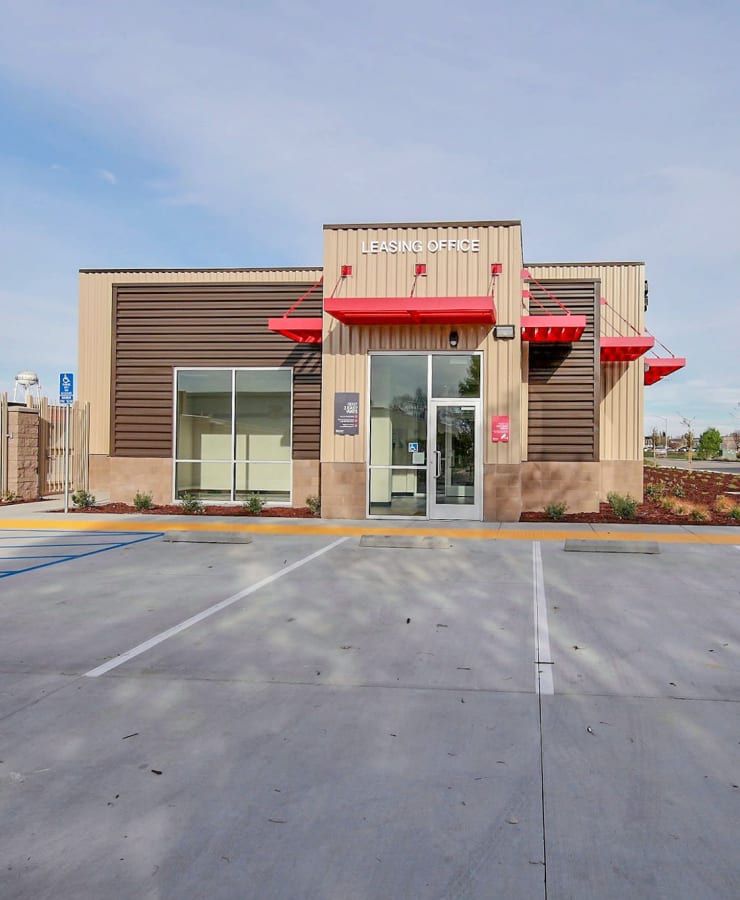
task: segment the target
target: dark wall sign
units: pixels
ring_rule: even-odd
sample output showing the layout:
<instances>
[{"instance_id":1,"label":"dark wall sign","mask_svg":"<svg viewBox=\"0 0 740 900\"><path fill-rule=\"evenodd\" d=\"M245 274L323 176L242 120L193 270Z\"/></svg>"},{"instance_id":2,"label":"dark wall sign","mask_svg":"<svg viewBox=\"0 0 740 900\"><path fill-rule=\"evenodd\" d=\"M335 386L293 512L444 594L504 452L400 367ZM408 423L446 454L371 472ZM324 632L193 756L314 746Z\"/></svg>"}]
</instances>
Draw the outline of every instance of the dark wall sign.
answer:
<instances>
[{"instance_id":1,"label":"dark wall sign","mask_svg":"<svg viewBox=\"0 0 740 900\"><path fill-rule=\"evenodd\" d=\"M335 420L334 433L338 435L357 435L359 432L359 393L351 392L335 392L334 408Z\"/></svg>"}]
</instances>

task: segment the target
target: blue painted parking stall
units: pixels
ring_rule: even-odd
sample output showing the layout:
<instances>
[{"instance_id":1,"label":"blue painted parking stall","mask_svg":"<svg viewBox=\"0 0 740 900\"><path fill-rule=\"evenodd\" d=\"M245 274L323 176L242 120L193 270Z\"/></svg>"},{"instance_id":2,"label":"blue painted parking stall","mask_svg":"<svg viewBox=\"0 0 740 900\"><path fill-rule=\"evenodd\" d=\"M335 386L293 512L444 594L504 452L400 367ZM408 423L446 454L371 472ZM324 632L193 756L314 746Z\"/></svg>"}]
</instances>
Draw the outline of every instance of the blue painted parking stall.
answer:
<instances>
[{"instance_id":1,"label":"blue painted parking stall","mask_svg":"<svg viewBox=\"0 0 740 900\"><path fill-rule=\"evenodd\" d=\"M63 530L47 529L32 530L22 529L0 529L0 579L72 561L161 537L163 532L144 532L96 531L72 532Z\"/></svg>"}]
</instances>

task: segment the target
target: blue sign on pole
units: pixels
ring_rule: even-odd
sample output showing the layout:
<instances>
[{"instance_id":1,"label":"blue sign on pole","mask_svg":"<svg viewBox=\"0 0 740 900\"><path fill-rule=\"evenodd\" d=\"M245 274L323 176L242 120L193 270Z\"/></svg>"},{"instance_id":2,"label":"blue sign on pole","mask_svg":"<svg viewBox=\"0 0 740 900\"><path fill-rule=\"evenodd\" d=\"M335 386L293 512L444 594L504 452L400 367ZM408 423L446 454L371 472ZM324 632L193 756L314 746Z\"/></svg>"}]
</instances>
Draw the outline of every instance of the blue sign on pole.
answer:
<instances>
[{"instance_id":1,"label":"blue sign on pole","mask_svg":"<svg viewBox=\"0 0 740 900\"><path fill-rule=\"evenodd\" d=\"M72 373L61 373L59 379L59 403L62 405L72 405L74 398L74 377Z\"/></svg>"}]
</instances>

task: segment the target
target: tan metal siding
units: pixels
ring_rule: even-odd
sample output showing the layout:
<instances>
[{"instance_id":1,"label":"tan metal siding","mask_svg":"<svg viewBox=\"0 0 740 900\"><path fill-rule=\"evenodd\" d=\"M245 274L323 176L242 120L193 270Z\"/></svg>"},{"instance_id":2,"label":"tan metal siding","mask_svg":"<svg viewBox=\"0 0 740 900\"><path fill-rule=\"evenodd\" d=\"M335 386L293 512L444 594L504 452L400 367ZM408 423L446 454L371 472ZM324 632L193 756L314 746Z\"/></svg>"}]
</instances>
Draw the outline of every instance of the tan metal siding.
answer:
<instances>
[{"instance_id":1,"label":"tan metal siding","mask_svg":"<svg viewBox=\"0 0 740 900\"><path fill-rule=\"evenodd\" d=\"M644 360L640 359L631 363L611 363L601 365L600 426L600 445L599 452L601 460L642 461L644 422ZM529 271L539 281L551 279L598 279L601 283L601 295L607 299L609 306L601 309L601 336L629 336L632 332L618 317L615 312L632 324L641 334L644 329L644 297L645 265L640 262L598 263L566 264L544 263L526 264Z\"/></svg>"},{"instance_id":2,"label":"tan metal siding","mask_svg":"<svg viewBox=\"0 0 740 900\"><path fill-rule=\"evenodd\" d=\"M111 456L164 457L172 456L173 367L237 367L284 366L293 368L293 459L318 459L321 362L320 345L297 344L267 329L267 318L282 315L310 287L310 283L282 284L126 285L114 287L113 320L112 429ZM304 315L320 316L322 300L319 289L301 304Z\"/></svg>"},{"instance_id":3,"label":"tan metal siding","mask_svg":"<svg viewBox=\"0 0 740 900\"><path fill-rule=\"evenodd\" d=\"M427 276L416 279L416 296L482 296L488 294L491 286L490 263L502 263L504 272L496 279L495 296L498 323L516 323L518 335L522 259L520 226L516 223L484 225L365 227L340 226L324 228L324 286L327 297L337 285L337 297L380 297L407 296L412 288L415 262L427 264ZM449 351L449 327L435 326L380 327L343 325L329 315L324 315L322 462L365 463L366 443L367 354L372 351ZM485 442L485 463L513 463L522 460L519 422L521 398L520 341L494 341L489 327L464 326L456 328L459 335L458 351L485 350L483 399L485 422L490 414L511 416L511 440L508 444ZM390 240L426 242L444 239L479 239L479 253L443 252L432 253L362 254L362 242ZM360 434L356 436L335 436L333 432L333 397L335 391L358 391L361 397ZM353 276L339 281L341 265L353 265Z\"/></svg>"},{"instance_id":4,"label":"tan metal siding","mask_svg":"<svg viewBox=\"0 0 740 900\"><path fill-rule=\"evenodd\" d=\"M78 399L82 402L89 402L91 410L90 429L90 454L109 454L110 448L112 296L114 284L156 284L197 283L201 284L273 282L277 283L314 282L321 277L321 268L310 268L207 270L168 270L80 271L78 367Z\"/></svg>"},{"instance_id":5,"label":"tan metal siding","mask_svg":"<svg viewBox=\"0 0 740 900\"><path fill-rule=\"evenodd\" d=\"M600 286L598 282L567 282L543 281L543 286L574 314L586 316L586 327L580 339L570 344L532 343L529 348L527 458L531 461L598 461L599 367L598 327ZM533 284L528 287L537 303L530 303L530 310L534 315L536 310L559 312L559 307L544 290Z\"/></svg>"}]
</instances>

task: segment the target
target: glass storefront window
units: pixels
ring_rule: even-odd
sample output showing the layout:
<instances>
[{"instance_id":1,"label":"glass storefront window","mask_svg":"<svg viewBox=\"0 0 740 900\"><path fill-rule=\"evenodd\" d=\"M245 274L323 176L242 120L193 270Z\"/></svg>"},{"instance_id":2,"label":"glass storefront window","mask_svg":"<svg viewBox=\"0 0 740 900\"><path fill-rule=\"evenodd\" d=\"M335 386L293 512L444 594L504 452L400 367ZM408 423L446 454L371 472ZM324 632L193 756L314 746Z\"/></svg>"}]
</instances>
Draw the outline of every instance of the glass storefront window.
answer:
<instances>
[{"instance_id":1,"label":"glass storefront window","mask_svg":"<svg viewBox=\"0 0 740 900\"><path fill-rule=\"evenodd\" d=\"M235 422L236 442L236 460L289 461L291 457L291 393L292 373L287 370L252 372L241 370L236 372Z\"/></svg>"},{"instance_id":2,"label":"glass storefront window","mask_svg":"<svg viewBox=\"0 0 740 900\"><path fill-rule=\"evenodd\" d=\"M432 396L436 398L475 398L480 397L480 356L476 354L456 354L454 355L433 355L432 360Z\"/></svg>"},{"instance_id":3,"label":"glass storefront window","mask_svg":"<svg viewBox=\"0 0 740 900\"><path fill-rule=\"evenodd\" d=\"M177 371L175 495L180 498L186 492L202 499L218 501L242 500L255 493L267 501L290 502L292 477L292 371L288 369L236 369L202 370L193 369Z\"/></svg>"},{"instance_id":4,"label":"glass storefront window","mask_svg":"<svg viewBox=\"0 0 740 900\"><path fill-rule=\"evenodd\" d=\"M425 454L427 439L427 359L423 356L372 356L370 398L370 465L415 465L418 461L413 459L413 444L417 453Z\"/></svg>"},{"instance_id":5,"label":"glass storefront window","mask_svg":"<svg viewBox=\"0 0 740 900\"><path fill-rule=\"evenodd\" d=\"M231 408L232 376L230 370L181 371L177 373L177 407L176 458L181 459L202 459L229 460L231 456Z\"/></svg>"},{"instance_id":6,"label":"glass storefront window","mask_svg":"<svg viewBox=\"0 0 740 900\"><path fill-rule=\"evenodd\" d=\"M426 516L427 506L427 468L371 468L370 473L370 498L369 511L371 515L389 516L393 515L406 516Z\"/></svg>"}]
</instances>

